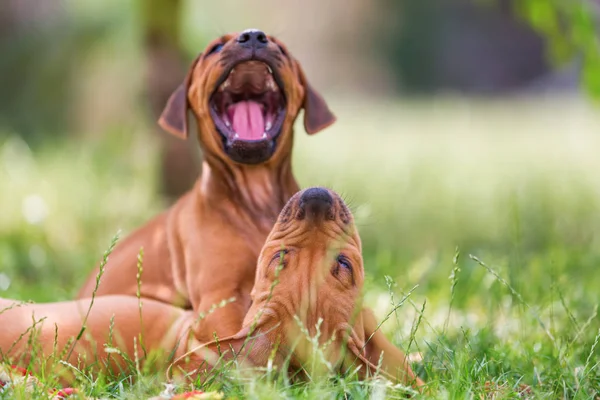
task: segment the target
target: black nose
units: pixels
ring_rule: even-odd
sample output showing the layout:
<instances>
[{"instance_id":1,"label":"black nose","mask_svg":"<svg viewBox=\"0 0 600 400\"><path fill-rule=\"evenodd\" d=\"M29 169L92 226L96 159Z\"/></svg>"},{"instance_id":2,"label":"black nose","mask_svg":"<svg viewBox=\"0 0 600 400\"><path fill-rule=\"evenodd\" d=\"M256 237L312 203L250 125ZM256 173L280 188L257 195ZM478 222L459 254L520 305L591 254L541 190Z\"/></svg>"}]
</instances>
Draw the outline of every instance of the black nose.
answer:
<instances>
[{"instance_id":1,"label":"black nose","mask_svg":"<svg viewBox=\"0 0 600 400\"><path fill-rule=\"evenodd\" d=\"M255 29L248 29L239 34L237 41L241 46L253 48L257 49L260 48L265 47L268 42L267 37L265 33L259 30Z\"/></svg>"},{"instance_id":2,"label":"black nose","mask_svg":"<svg viewBox=\"0 0 600 400\"><path fill-rule=\"evenodd\" d=\"M326 189L316 187L305 190L300 199L299 207L300 207L302 217L307 216L310 218L326 218L330 219L332 215L333 198Z\"/></svg>"}]
</instances>

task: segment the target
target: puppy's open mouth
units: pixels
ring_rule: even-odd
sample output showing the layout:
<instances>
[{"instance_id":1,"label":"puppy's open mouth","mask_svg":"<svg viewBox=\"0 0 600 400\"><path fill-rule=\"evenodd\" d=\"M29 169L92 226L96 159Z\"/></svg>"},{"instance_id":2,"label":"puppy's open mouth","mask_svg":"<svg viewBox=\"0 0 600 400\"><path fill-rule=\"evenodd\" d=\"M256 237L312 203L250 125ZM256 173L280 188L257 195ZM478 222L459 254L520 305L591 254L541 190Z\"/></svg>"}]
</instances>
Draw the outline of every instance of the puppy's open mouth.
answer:
<instances>
[{"instance_id":1,"label":"puppy's open mouth","mask_svg":"<svg viewBox=\"0 0 600 400\"><path fill-rule=\"evenodd\" d=\"M271 147L271 154L275 145L275 140L280 133L286 113L286 102L280 84L280 79L267 64L261 61L252 60L236 64L230 71L225 73L210 100L211 115L217 129L224 140L225 149L231 157L231 148L244 149L243 153L254 153L250 150ZM240 162L261 162L254 160L263 156L237 154L234 158L240 158Z\"/></svg>"}]
</instances>

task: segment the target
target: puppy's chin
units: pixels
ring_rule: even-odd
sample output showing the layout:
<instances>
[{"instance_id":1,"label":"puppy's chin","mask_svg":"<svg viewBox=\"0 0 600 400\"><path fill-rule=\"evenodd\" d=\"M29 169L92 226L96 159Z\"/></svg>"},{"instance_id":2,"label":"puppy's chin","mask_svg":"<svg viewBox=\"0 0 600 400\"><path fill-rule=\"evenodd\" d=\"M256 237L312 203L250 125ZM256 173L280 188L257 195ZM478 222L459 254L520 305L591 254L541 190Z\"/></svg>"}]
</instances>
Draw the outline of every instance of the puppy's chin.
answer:
<instances>
[{"instance_id":1,"label":"puppy's chin","mask_svg":"<svg viewBox=\"0 0 600 400\"><path fill-rule=\"evenodd\" d=\"M235 162L246 164L259 164L268 161L273 156L276 147L274 139L266 139L254 141L249 141L237 140L233 140L224 142L224 150L228 157Z\"/></svg>"}]
</instances>

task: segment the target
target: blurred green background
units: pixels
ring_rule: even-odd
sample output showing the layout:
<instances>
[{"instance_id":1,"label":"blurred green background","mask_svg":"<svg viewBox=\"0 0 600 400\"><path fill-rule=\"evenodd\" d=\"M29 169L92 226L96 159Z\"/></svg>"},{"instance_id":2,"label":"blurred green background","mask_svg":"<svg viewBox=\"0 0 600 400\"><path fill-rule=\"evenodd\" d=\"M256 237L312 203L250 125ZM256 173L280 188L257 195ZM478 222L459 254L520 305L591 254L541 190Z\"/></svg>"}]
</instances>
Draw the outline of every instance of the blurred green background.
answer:
<instances>
[{"instance_id":1,"label":"blurred green background","mask_svg":"<svg viewBox=\"0 0 600 400\"><path fill-rule=\"evenodd\" d=\"M532 350L546 327L565 340L582 340L579 360L584 359L600 323L596 313L600 286L600 115L595 99L600 92L598 5L595 1L468 1L402 0L274 1L93 0L2 0L0 10L0 296L40 301L72 298L119 228L125 235L164 208L191 183L199 171L199 152L194 141L176 141L159 130L154 121L171 91L182 80L188 63L215 35L256 26L281 38L303 64L312 84L322 91L340 120L331 128L310 139L298 125L294 155L295 172L302 186L327 185L344 194L354 208L363 238L368 282L367 300L382 317L390 308L390 290L397 298L418 284L410 298L414 305L401 308L402 320L412 321L426 300L425 321L417 335L425 341L451 329L490 330L497 334L512 332L515 341L529 337ZM506 281L502 282L468 255L476 255ZM410 334L411 324L398 324L398 341ZM585 334L576 334L587 319ZM389 290L386 275L395 283ZM458 247L460 258L452 263Z\"/></svg>"}]
</instances>

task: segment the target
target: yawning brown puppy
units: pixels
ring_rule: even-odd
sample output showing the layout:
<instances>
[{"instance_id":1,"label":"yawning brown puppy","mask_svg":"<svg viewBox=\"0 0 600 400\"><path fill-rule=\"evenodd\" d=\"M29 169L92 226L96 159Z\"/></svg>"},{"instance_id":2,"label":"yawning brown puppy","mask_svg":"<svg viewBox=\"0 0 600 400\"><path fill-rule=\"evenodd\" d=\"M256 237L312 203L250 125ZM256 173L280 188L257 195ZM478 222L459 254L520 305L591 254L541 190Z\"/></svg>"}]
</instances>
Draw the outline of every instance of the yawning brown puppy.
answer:
<instances>
[{"instance_id":1,"label":"yawning brown puppy","mask_svg":"<svg viewBox=\"0 0 600 400\"><path fill-rule=\"evenodd\" d=\"M293 139L293 124L300 111L304 109L304 127L310 135L334 123L335 119L321 96L309 85L299 64L280 41L257 30L248 30L241 33L226 35L212 42L194 62L185 81L172 95L159 122L164 129L185 139L190 133L187 116L190 109L198 128L197 133L204 157L202 173L194 188L169 209L119 243L111 255L97 292L99 296L113 294L132 295L136 293L137 254L144 247L142 297L193 310L198 314L209 310L215 304L234 297L236 301L207 316L198 327L198 339L209 341L215 331L219 336L232 335L238 330L250 304L250 293L254 281L256 262L260 248L284 204L299 189L291 170L291 154ZM78 298L89 298L94 291L98 269L90 275Z\"/></svg>"}]
</instances>

